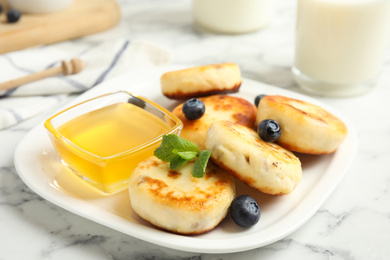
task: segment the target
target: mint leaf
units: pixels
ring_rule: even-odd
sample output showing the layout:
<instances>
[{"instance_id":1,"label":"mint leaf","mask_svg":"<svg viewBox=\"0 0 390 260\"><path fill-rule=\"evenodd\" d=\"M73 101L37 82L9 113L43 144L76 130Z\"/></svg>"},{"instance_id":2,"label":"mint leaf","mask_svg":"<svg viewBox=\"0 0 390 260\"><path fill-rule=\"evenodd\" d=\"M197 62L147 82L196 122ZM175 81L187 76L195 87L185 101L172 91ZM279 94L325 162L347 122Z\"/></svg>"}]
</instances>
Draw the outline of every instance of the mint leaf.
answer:
<instances>
[{"instance_id":1,"label":"mint leaf","mask_svg":"<svg viewBox=\"0 0 390 260\"><path fill-rule=\"evenodd\" d=\"M178 151L182 152L187 151L192 151L197 153L201 152L200 151L197 145L192 142L182 138L176 135L172 134L168 135L166 135L167 142L171 145Z\"/></svg>"},{"instance_id":2,"label":"mint leaf","mask_svg":"<svg viewBox=\"0 0 390 260\"><path fill-rule=\"evenodd\" d=\"M172 134L168 134L163 136L161 144L154 152L154 155L161 160L170 163L170 169L172 170L177 168L183 165L189 161L198 157L195 162L193 168L193 177L199 178L204 177L208 161L210 156L210 152L206 150L200 151L197 145L176 135Z\"/></svg>"},{"instance_id":3,"label":"mint leaf","mask_svg":"<svg viewBox=\"0 0 390 260\"><path fill-rule=\"evenodd\" d=\"M168 135L164 135L162 139L161 145L154 151L154 155L161 160L167 162L169 162L177 155L173 154L172 155L172 150L175 148L174 145L170 139Z\"/></svg>"},{"instance_id":4,"label":"mint leaf","mask_svg":"<svg viewBox=\"0 0 390 260\"><path fill-rule=\"evenodd\" d=\"M178 155L179 155L185 158L189 156L188 154L180 154L178 153L187 152L196 152L198 154L200 151L196 144L193 143L178 136L174 134L169 134L163 136L161 144L154 152L154 155L161 160L167 162L172 162L170 161ZM196 156L190 159L188 160L190 160L196 157ZM172 151L175 150L175 152Z\"/></svg>"},{"instance_id":5,"label":"mint leaf","mask_svg":"<svg viewBox=\"0 0 390 260\"><path fill-rule=\"evenodd\" d=\"M178 149L174 149L173 148L172 153L177 155L184 159L188 160L188 161L193 159L197 157L198 153L199 152L191 151L186 151L182 152L177 150Z\"/></svg>"},{"instance_id":6,"label":"mint leaf","mask_svg":"<svg viewBox=\"0 0 390 260\"><path fill-rule=\"evenodd\" d=\"M176 154L174 158L173 156L173 158L170 162L170 169L172 170L177 168L183 165L189 161L185 159L184 159L181 157L177 155Z\"/></svg>"},{"instance_id":7,"label":"mint leaf","mask_svg":"<svg viewBox=\"0 0 390 260\"><path fill-rule=\"evenodd\" d=\"M154 152L154 155L161 160L166 162L170 162L173 158L177 156L176 154L172 153L172 150L167 148L168 147L159 146L161 147L156 148Z\"/></svg>"},{"instance_id":8,"label":"mint leaf","mask_svg":"<svg viewBox=\"0 0 390 260\"><path fill-rule=\"evenodd\" d=\"M162 139L160 147L154 150L154 155L161 160L165 162L169 162L178 155L183 158L192 158L190 160L194 159L198 155L200 151L197 145L174 134L170 134L168 135L164 135ZM189 152L193 152L197 154L193 157L193 153L186 153Z\"/></svg>"},{"instance_id":9,"label":"mint leaf","mask_svg":"<svg viewBox=\"0 0 390 260\"><path fill-rule=\"evenodd\" d=\"M207 166L208 161L210 157L210 153L208 150L204 150L202 151L201 151L197 159L194 164L193 169L193 177L200 178L204 177L205 173L205 170Z\"/></svg>"}]
</instances>

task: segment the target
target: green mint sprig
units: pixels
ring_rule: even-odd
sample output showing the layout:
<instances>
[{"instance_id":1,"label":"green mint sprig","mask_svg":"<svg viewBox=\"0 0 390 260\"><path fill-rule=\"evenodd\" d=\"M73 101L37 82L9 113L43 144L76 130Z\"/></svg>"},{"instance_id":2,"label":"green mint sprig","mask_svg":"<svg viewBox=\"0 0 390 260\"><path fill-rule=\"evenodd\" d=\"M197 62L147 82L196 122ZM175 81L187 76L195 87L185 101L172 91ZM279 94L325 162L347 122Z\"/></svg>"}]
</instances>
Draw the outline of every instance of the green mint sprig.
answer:
<instances>
[{"instance_id":1,"label":"green mint sprig","mask_svg":"<svg viewBox=\"0 0 390 260\"><path fill-rule=\"evenodd\" d=\"M170 169L172 170L177 168L183 165L189 161L194 159L198 157L195 162L193 168L193 177L200 178L204 177L207 164L210 157L210 152L207 150L200 151L197 145L176 135L172 134L168 134L163 136L161 144L154 152L154 155L161 160L166 162L170 162Z\"/></svg>"}]
</instances>

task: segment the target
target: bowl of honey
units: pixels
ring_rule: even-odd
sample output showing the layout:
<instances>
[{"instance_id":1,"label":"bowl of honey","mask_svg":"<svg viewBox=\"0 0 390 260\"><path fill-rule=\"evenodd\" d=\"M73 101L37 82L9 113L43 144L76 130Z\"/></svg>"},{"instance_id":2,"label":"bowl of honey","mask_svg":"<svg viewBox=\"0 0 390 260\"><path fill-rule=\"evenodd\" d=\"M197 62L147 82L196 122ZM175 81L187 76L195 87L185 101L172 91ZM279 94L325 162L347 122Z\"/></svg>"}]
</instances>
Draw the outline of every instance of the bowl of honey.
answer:
<instances>
[{"instance_id":1,"label":"bowl of honey","mask_svg":"<svg viewBox=\"0 0 390 260\"><path fill-rule=\"evenodd\" d=\"M169 111L155 103L140 96L124 91L120 91L99 96L70 107L52 116L45 121L44 125L47 130L54 147L61 158L62 163L83 180L104 194L113 194L128 188L128 180L135 167L142 161L153 155L155 149L161 144L162 136L166 134L179 134L183 126L181 121Z\"/></svg>"}]
</instances>

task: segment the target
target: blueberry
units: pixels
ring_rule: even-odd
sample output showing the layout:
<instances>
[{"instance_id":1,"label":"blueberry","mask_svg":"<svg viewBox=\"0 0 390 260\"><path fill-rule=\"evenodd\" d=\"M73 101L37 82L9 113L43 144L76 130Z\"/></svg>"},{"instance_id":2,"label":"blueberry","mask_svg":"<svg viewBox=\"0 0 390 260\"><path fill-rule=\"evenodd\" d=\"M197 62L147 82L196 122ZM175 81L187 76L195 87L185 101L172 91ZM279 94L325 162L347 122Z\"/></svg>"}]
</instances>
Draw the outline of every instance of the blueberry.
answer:
<instances>
[{"instance_id":1,"label":"blueberry","mask_svg":"<svg viewBox=\"0 0 390 260\"><path fill-rule=\"evenodd\" d=\"M274 120L268 119L264 119L266 120L261 121L259 125L258 124L257 132L261 139L267 142L273 142L277 140L280 137L281 133L281 129L278 123Z\"/></svg>"},{"instance_id":2,"label":"blueberry","mask_svg":"<svg viewBox=\"0 0 390 260\"><path fill-rule=\"evenodd\" d=\"M8 9L6 16L7 14L7 20L9 23L13 23L17 22L20 18L21 14L20 11L19 11L15 9L10 9L9 11Z\"/></svg>"},{"instance_id":3,"label":"blueberry","mask_svg":"<svg viewBox=\"0 0 390 260\"><path fill-rule=\"evenodd\" d=\"M250 227L256 224L259 220L261 215L261 211L259 206L255 200L251 196L247 195L242 195L235 198L232 202L230 208L230 213L231 217L235 223L239 226L244 227Z\"/></svg>"},{"instance_id":4,"label":"blueberry","mask_svg":"<svg viewBox=\"0 0 390 260\"><path fill-rule=\"evenodd\" d=\"M255 106L258 107L259 104L261 99L265 96L267 95L264 94L263 94L256 96L256 97L254 101Z\"/></svg>"},{"instance_id":5,"label":"blueberry","mask_svg":"<svg viewBox=\"0 0 390 260\"><path fill-rule=\"evenodd\" d=\"M200 100L196 98L192 98L192 99L187 100L184 104L182 108L183 113L188 120L195 120L201 118L205 112L205 107L204 103Z\"/></svg>"}]
</instances>

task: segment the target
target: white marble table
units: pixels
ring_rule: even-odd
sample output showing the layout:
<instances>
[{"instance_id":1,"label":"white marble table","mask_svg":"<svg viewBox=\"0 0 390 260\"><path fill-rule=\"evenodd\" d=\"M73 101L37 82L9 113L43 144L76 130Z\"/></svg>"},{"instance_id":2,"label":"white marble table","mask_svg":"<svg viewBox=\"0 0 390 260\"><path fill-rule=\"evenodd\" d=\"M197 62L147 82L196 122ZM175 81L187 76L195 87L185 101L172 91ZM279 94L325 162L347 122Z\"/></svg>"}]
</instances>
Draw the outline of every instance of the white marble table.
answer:
<instances>
[{"instance_id":1,"label":"white marble table","mask_svg":"<svg viewBox=\"0 0 390 260\"><path fill-rule=\"evenodd\" d=\"M20 139L37 123L48 115L44 114L0 132L0 259L195 259L365 259L389 259L390 253L390 119L389 115L390 107L390 59L388 54L385 70L378 86L366 95L350 98L317 98L341 111L352 123L358 132L359 146L357 154L345 177L330 198L308 222L295 232L279 241L264 247L240 253L215 255L183 252L165 248L139 240L82 218L46 201L29 189L19 177L14 168L13 155ZM245 77L295 91L301 92L292 80L290 69L293 57L295 8L295 1L283 0L276 0L275 16L271 25L262 31L250 34L233 36L204 34L194 31L191 15L191 2L187 0L120 0L123 18L120 25L104 34L105 39L123 36L147 40L168 49L172 52L173 64L198 65L229 61L239 64Z\"/></svg>"}]
</instances>

